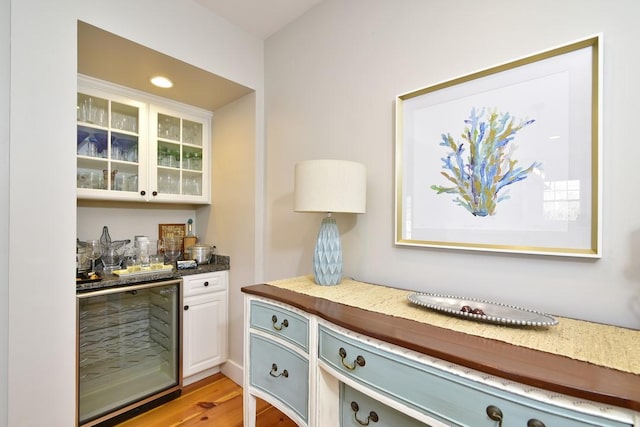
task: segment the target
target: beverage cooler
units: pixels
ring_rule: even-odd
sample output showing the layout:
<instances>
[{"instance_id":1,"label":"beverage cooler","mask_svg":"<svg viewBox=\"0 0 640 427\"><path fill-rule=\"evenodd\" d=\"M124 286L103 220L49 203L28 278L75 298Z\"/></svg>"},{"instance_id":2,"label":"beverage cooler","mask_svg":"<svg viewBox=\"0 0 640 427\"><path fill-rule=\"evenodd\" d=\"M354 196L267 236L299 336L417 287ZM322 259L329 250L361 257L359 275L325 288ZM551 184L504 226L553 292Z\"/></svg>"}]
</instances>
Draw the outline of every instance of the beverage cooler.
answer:
<instances>
[{"instance_id":1,"label":"beverage cooler","mask_svg":"<svg viewBox=\"0 0 640 427\"><path fill-rule=\"evenodd\" d=\"M108 425L138 408L175 397L180 394L181 382L181 344L180 334L181 316L180 279L155 282L86 292L77 294L77 354L78 426Z\"/></svg>"}]
</instances>

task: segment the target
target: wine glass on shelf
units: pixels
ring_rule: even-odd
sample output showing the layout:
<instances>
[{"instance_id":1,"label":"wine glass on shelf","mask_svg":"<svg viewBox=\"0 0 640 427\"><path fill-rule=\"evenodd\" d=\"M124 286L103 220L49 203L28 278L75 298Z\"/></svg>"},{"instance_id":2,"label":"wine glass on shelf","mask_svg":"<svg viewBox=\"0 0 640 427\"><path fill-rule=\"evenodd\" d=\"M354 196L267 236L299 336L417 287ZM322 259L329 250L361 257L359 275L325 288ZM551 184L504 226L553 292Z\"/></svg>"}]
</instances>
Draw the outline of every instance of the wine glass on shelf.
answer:
<instances>
[{"instance_id":1,"label":"wine glass on shelf","mask_svg":"<svg viewBox=\"0 0 640 427\"><path fill-rule=\"evenodd\" d=\"M102 256L103 252L103 248L100 240L95 239L93 240L86 240L86 252L87 250L86 256L91 260L92 264L92 271L95 271L95 264L96 260Z\"/></svg>"},{"instance_id":2,"label":"wine glass on shelf","mask_svg":"<svg viewBox=\"0 0 640 427\"><path fill-rule=\"evenodd\" d=\"M181 254L182 239L174 237L166 237L163 241L163 245L164 255L168 263L171 264L175 262L179 258Z\"/></svg>"}]
</instances>

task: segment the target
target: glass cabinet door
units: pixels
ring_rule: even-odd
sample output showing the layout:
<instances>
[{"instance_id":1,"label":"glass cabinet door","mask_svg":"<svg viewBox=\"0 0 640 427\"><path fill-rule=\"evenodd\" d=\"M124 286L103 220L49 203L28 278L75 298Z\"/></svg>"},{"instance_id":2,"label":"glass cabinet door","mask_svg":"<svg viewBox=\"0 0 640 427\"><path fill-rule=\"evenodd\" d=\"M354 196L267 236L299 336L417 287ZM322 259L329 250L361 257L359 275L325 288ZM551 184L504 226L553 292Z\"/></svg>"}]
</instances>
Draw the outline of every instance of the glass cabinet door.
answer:
<instances>
[{"instance_id":1,"label":"glass cabinet door","mask_svg":"<svg viewBox=\"0 0 640 427\"><path fill-rule=\"evenodd\" d=\"M203 202L209 202L209 187L207 169L208 144L203 141L208 141L209 125L207 119L196 117L188 117L184 114L158 108L151 106L151 131L156 133L152 139L155 143L155 168L151 168L151 178L157 187L158 199L173 199L178 198L186 201Z\"/></svg>"},{"instance_id":2,"label":"glass cabinet door","mask_svg":"<svg viewBox=\"0 0 640 427\"><path fill-rule=\"evenodd\" d=\"M140 93L109 83L79 75L77 99L77 198L90 199L206 204L210 203L210 130L212 113L198 108Z\"/></svg>"},{"instance_id":3,"label":"glass cabinet door","mask_svg":"<svg viewBox=\"0 0 640 427\"><path fill-rule=\"evenodd\" d=\"M93 421L99 425L114 415L137 406L155 396L166 395L180 388L181 344L181 301L179 280L168 280L124 287L103 289L76 294L77 332L77 357L78 417L81 425Z\"/></svg>"},{"instance_id":4,"label":"glass cabinet door","mask_svg":"<svg viewBox=\"0 0 640 427\"><path fill-rule=\"evenodd\" d=\"M140 199L140 178L146 176L144 169L141 165L141 129L144 125L144 104L122 99L114 99L115 97L95 91L82 91L77 93L77 191L79 197L94 198Z\"/></svg>"}]
</instances>

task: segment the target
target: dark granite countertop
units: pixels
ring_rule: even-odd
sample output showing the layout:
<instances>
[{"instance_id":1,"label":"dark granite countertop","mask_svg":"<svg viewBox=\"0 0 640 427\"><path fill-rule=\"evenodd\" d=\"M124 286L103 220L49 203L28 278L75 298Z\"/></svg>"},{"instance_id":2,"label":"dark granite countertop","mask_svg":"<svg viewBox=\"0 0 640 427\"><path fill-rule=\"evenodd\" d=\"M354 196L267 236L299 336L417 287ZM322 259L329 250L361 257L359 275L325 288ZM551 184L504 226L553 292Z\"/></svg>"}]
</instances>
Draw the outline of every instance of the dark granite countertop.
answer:
<instances>
[{"instance_id":1,"label":"dark granite countertop","mask_svg":"<svg viewBox=\"0 0 640 427\"><path fill-rule=\"evenodd\" d=\"M230 269L230 261L229 256L217 255L216 263L198 265L197 269L179 270L168 270L128 277L121 277L110 274L102 275L102 280L91 282L76 284L76 292L85 292L114 287L121 287L129 285L154 281L174 279L189 275L228 270Z\"/></svg>"}]
</instances>

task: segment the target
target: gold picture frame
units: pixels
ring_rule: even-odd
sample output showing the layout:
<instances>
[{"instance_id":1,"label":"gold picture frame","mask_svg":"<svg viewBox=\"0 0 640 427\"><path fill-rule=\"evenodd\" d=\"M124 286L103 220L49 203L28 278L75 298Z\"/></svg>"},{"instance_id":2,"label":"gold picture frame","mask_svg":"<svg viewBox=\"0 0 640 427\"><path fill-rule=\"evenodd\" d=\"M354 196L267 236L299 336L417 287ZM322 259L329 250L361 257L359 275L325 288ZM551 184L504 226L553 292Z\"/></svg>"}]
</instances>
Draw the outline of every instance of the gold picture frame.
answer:
<instances>
[{"instance_id":1,"label":"gold picture frame","mask_svg":"<svg viewBox=\"0 0 640 427\"><path fill-rule=\"evenodd\" d=\"M395 186L395 245L502 252L599 258L602 251L601 203L602 193L601 155L602 43L601 34L398 96L396 101Z\"/></svg>"}]
</instances>

